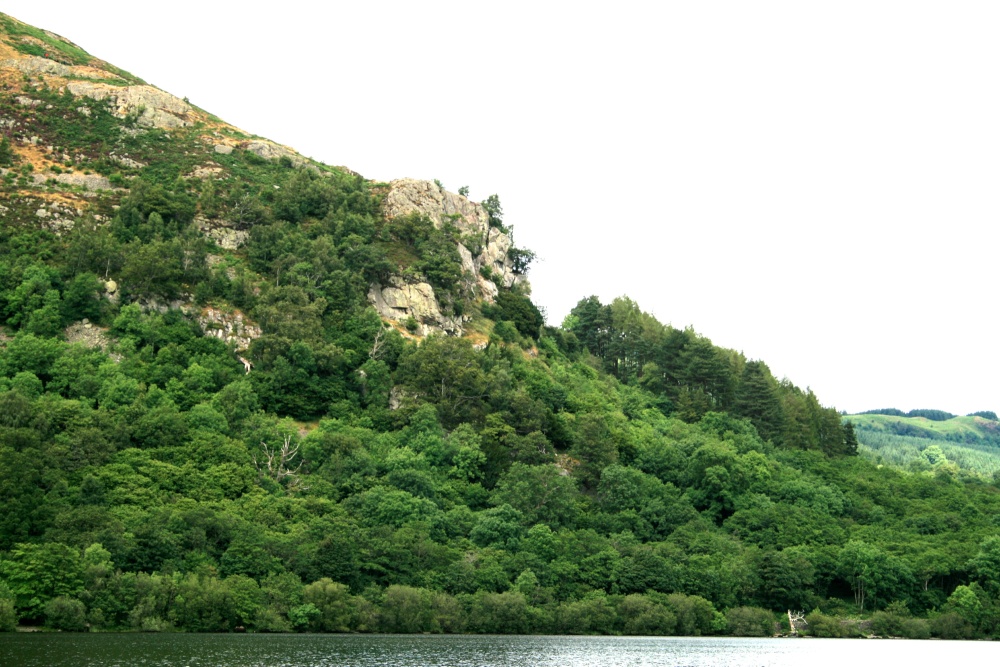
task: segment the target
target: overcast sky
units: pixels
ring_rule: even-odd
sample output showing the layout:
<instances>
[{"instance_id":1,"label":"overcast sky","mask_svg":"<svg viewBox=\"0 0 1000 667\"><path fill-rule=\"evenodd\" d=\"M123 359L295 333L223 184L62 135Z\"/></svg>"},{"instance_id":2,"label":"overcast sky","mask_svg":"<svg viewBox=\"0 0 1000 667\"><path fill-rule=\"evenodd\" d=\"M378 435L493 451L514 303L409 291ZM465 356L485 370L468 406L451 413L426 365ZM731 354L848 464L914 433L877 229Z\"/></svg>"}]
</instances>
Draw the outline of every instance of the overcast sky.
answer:
<instances>
[{"instance_id":1,"label":"overcast sky","mask_svg":"<svg viewBox=\"0 0 1000 667\"><path fill-rule=\"evenodd\" d=\"M614 2L298 2L264 3L0 0L2 12L62 35L94 54L257 135L289 145L305 155L382 181L403 177L438 179L453 191L466 184L477 201L497 192L517 243L539 253L530 275L535 300L558 325L578 300L594 293L606 302L626 294L663 322L692 327L715 342L767 362L776 376L813 389L823 403L851 412L884 407L1000 411L995 294L1000 206L1000 5L994 2Z\"/></svg>"}]
</instances>

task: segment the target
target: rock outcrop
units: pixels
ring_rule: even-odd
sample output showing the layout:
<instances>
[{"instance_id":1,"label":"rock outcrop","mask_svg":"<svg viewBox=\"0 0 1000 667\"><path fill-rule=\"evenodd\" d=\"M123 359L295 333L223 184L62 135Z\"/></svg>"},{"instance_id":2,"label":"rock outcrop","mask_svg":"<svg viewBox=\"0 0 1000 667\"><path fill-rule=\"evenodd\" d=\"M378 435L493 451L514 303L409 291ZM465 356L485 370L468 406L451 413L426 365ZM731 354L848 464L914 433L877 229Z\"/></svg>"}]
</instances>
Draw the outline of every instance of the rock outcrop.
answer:
<instances>
[{"instance_id":1,"label":"rock outcrop","mask_svg":"<svg viewBox=\"0 0 1000 667\"><path fill-rule=\"evenodd\" d=\"M287 158L295 167L307 167L316 168L303 157L291 149L267 140L255 139L242 144L241 148L262 158L270 160L274 159ZM216 151L222 153L217 146Z\"/></svg>"},{"instance_id":2,"label":"rock outcrop","mask_svg":"<svg viewBox=\"0 0 1000 667\"><path fill-rule=\"evenodd\" d=\"M481 204L473 202L461 195L449 192L434 182L411 179L400 179L391 182L383 204L383 214L389 219L415 212L425 215L438 227L448 222L454 225L465 238L465 243L461 244L459 252L471 260L467 269L476 276L483 267L489 267L494 282L508 288L521 279L513 270L514 266L508 255L512 242L509 236L498 229L489 227L489 215ZM486 291L497 292L495 285Z\"/></svg>"},{"instance_id":3,"label":"rock outcrop","mask_svg":"<svg viewBox=\"0 0 1000 667\"><path fill-rule=\"evenodd\" d=\"M428 217L438 228L446 224L454 225L463 240L457 245L463 268L475 290L477 297L489 302L494 300L500 287L510 287L523 279L514 272L514 265L508 255L512 242L509 236L499 229L490 226L488 213L482 206L461 195L449 192L434 182L411 179L401 179L391 182L383 204L383 213L388 220L415 212ZM452 335L463 335L462 318L446 317L442 315L432 287L426 283L408 284L399 277L393 277L388 286L371 285L368 299L384 319L402 321L412 317L419 323L421 335L439 330Z\"/></svg>"},{"instance_id":4,"label":"rock outcrop","mask_svg":"<svg viewBox=\"0 0 1000 667\"><path fill-rule=\"evenodd\" d=\"M388 286L372 285L369 290L368 298L377 311L384 319L404 324L411 316L418 326L412 333L422 336L426 336L432 333L444 333L450 335L461 335L463 331L463 318L446 316L442 313L432 286L424 282L408 284L403 278L394 276L389 281Z\"/></svg>"},{"instance_id":5,"label":"rock outcrop","mask_svg":"<svg viewBox=\"0 0 1000 667\"><path fill-rule=\"evenodd\" d=\"M39 56L31 56L26 58L6 59L0 62L0 68L14 68L30 76L46 75L50 76L99 79L104 78L111 78L116 76L106 71L98 68L86 66L68 66L50 59Z\"/></svg>"},{"instance_id":6,"label":"rock outcrop","mask_svg":"<svg viewBox=\"0 0 1000 667\"><path fill-rule=\"evenodd\" d=\"M195 314L195 318L198 322L206 336L218 338L229 344L234 344L236 351L245 351L255 339L263 335L260 327L252 323L239 311L234 309L226 311L211 307L207 307Z\"/></svg>"},{"instance_id":7,"label":"rock outcrop","mask_svg":"<svg viewBox=\"0 0 1000 667\"><path fill-rule=\"evenodd\" d=\"M142 126L169 130L190 125L194 119L192 115L194 110L191 105L176 97L149 85L127 86L116 86L103 83L84 81L71 81L65 86L70 93L79 97L86 97L100 101L108 101L111 105L113 114L122 119L132 114L138 115L137 123Z\"/></svg>"},{"instance_id":8,"label":"rock outcrop","mask_svg":"<svg viewBox=\"0 0 1000 667\"><path fill-rule=\"evenodd\" d=\"M207 238L213 241L221 248L228 250L235 250L246 243L249 239L250 231L245 229L238 229L229 221L218 219L210 220L203 216L199 215L194 218L195 227Z\"/></svg>"},{"instance_id":9,"label":"rock outcrop","mask_svg":"<svg viewBox=\"0 0 1000 667\"><path fill-rule=\"evenodd\" d=\"M108 178L97 174L63 173L56 174L49 172L32 175L33 181L36 185L42 185L52 180L64 185L73 186L78 186L88 191L109 190L113 188L113 186Z\"/></svg>"}]
</instances>

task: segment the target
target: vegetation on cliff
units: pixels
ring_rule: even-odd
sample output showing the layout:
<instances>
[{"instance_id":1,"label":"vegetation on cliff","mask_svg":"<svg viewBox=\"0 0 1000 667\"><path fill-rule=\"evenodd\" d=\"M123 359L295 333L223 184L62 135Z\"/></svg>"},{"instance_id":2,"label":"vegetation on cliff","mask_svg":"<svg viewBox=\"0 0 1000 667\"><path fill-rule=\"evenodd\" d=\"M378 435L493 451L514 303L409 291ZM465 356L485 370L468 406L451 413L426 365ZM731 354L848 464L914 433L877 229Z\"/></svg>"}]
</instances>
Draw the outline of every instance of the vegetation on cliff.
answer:
<instances>
[{"instance_id":1,"label":"vegetation on cliff","mask_svg":"<svg viewBox=\"0 0 1000 667\"><path fill-rule=\"evenodd\" d=\"M547 327L522 281L501 281L489 295L462 262L462 230L424 215L385 216L385 187L343 169L317 164L243 133L192 107L158 111L71 93L68 85L85 70L35 67L37 57L72 69L101 63L52 44L7 18L0 109L5 167L0 195L0 627L29 622L62 629L609 633L769 635L786 609L809 611L810 632L828 637L854 633L963 637L993 634L1000 616L1000 490L980 477L950 468L911 472L877 466L858 456L854 430L810 391L773 377L765 363L715 346L703 336L659 323L628 299L583 298L561 327ZM370 287L392 277L431 284L446 315L465 318L468 336L413 336L407 322L386 324L369 304ZM123 89L142 83L109 68L101 72ZM532 254L514 248L512 260L522 274ZM236 321L257 327L252 335L229 335ZM501 227L498 199L485 208Z\"/></svg>"}]
</instances>

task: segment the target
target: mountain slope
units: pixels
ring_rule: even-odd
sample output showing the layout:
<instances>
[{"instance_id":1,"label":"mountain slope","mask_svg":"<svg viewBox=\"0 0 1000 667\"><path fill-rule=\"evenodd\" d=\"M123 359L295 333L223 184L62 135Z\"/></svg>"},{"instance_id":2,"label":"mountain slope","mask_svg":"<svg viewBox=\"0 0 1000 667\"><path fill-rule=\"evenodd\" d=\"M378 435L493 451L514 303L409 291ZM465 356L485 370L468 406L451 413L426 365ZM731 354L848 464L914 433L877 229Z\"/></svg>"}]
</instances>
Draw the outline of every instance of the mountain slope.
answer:
<instances>
[{"instance_id":1,"label":"mountain slope","mask_svg":"<svg viewBox=\"0 0 1000 667\"><path fill-rule=\"evenodd\" d=\"M1000 424L995 420L977 416L956 416L942 420L932 420L925 417L912 417L884 414L849 415L846 419L853 423L862 451L879 461L917 471L928 471L952 466L989 477L1000 470Z\"/></svg>"},{"instance_id":2,"label":"mountain slope","mask_svg":"<svg viewBox=\"0 0 1000 667\"><path fill-rule=\"evenodd\" d=\"M869 616L887 632L912 636L986 636L997 628L997 487L959 475L909 475L860 460L837 412L753 359L658 322L625 297L608 304L584 297L562 328L546 326L523 281L532 253L512 246L497 197L478 204L426 181L375 183L246 133L95 59L64 40L3 17L0 159L0 466L0 629L19 622L63 629L450 632L525 632L663 634L770 634L787 609L809 609L814 634L860 633L871 627L830 621L829 614Z\"/></svg>"}]
</instances>

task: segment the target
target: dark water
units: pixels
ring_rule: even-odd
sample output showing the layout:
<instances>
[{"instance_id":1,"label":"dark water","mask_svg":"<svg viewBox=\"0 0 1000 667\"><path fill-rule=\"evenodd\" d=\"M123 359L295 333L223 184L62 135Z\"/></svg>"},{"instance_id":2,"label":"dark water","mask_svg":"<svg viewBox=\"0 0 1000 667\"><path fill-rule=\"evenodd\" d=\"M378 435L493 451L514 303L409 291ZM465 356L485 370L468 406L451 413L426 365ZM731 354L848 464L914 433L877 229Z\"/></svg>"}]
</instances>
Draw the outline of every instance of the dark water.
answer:
<instances>
[{"instance_id":1,"label":"dark water","mask_svg":"<svg viewBox=\"0 0 1000 667\"><path fill-rule=\"evenodd\" d=\"M116 667L120 666L165 667L406 667L410 666L485 667L608 667L622 665L653 667L682 665L738 667L763 666L816 667L826 665L857 667L873 664L892 665L947 664L996 664L1000 656L1000 643L876 640L595 637L521 636L323 635L53 634L0 634L0 665L15 667Z\"/></svg>"}]
</instances>

